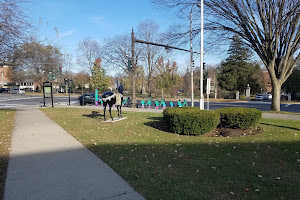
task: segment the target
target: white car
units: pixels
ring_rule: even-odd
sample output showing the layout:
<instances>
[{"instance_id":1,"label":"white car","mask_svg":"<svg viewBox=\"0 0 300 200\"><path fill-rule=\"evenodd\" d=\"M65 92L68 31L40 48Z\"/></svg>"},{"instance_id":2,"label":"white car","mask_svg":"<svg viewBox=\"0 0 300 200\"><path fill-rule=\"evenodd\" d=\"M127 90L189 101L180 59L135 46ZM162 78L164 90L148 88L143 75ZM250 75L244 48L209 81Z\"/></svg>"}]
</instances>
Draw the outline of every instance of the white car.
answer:
<instances>
[{"instance_id":1,"label":"white car","mask_svg":"<svg viewBox=\"0 0 300 200\"><path fill-rule=\"evenodd\" d=\"M25 90L23 89L17 88L15 88L11 90L11 94L25 94Z\"/></svg>"},{"instance_id":2,"label":"white car","mask_svg":"<svg viewBox=\"0 0 300 200\"><path fill-rule=\"evenodd\" d=\"M268 94L257 94L255 98L257 100L265 100L269 99L269 98Z\"/></svg>"}]
</instances>

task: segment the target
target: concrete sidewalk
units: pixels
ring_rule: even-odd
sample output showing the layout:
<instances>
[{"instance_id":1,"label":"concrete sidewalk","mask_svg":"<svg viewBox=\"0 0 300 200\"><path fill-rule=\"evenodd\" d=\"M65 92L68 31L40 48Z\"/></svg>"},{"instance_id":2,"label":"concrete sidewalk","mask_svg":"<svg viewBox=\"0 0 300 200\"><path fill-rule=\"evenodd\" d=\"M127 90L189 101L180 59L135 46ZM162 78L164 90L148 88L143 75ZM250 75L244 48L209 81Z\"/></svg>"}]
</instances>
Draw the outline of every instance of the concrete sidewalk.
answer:
<instances>
[{"instance_id":1,"label":"concrete sidewalk","mask_svg":"<svg viewBox=\"0 0 300 200\"><path fill-rule=\"evenodd\" d=\"M52 200L59 199L68 200L95 199L99 200L104 199L115 200L128 199L132 200L139 199L144 199L141 195L131 188L126 181L122 178L106 164L97 157L39 110L35 108L24 110L17 110L15 122L15 128L12 137L11 151L6 181L4 196L4 200L43 200L47 199Z\"/></svg>"}]
</instances>

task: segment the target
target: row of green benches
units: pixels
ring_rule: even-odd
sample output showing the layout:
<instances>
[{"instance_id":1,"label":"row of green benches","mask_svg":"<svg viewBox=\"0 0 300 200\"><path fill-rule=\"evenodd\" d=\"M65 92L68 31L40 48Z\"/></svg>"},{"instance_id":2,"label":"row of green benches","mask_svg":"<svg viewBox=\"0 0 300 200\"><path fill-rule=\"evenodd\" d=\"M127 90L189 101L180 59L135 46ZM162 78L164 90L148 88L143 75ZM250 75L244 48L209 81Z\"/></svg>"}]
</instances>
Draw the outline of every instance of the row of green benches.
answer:
<instances>
[{"instance_id":1,"label":"row of green benches","mask_svg":"<svg viewBox=\"0 0 300 200\"><path fill-rule=\"evenodd\" d=\"M152 100L150 97L148 101L143 100L139 103L142 108L147 107L151 107L152 105ZM155 99L154 104L156 107L160 107L161 106L165 108L167 106L165 101L164 100L163 98L161 101L156 100ZM184 100L182 103L180 100L177 102L177 106L180 107L182 107L187 106L187 102L184 98ZM122 101L122 105L125 106L129 106L130 102L129 102L130 100L128 96L126 99ZM170 107L174 107L174 106L176 107L173 102L170 102ZM139 106L140 105L136 106L139 107Z\"/></svg>"}]
</instances>

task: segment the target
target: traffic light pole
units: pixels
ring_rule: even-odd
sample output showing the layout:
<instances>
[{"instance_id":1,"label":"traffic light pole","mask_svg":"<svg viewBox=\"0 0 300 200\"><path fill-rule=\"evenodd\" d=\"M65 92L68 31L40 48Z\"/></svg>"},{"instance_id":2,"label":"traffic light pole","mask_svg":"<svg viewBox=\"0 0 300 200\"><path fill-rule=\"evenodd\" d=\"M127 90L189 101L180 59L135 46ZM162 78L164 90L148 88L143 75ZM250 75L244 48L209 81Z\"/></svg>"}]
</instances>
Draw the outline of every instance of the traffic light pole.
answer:
<instances>
[{"instance_id":1,"label":"traffic light pole","mask_svg":"<svg viewBox=\"0 0 300 200\"><path fill-rule=\"evenodd\" d=\"M134 57L135 59L135 45L136 39L135 39L133 30L132 28L131 39L131 54L132 58L131 62L132 66L132 97L130 106L131 108L135 108L137 103L136 99L136 95L135 80L136 61L135 61Z\"/></svg>"},{"instance_id":2,"label":"traffic light pole","mask_svg":"<svg viewBox=\"0 0 300 200\"><path fill-rule=\"evenodd\" d=\"M135 107L137 103L136 98L135 78L136 62L134 58L135 54L135 43L139 43L151 45L156 46L165 47L165 49L174 49L187 52L198 54L202 54L198 52L193 52L191 48L191 50L188 50L180 48L167 45L151 42L140 40L139 40L135 38L133 29L132 28L131 39L131 52L132 74L132 98L131 102L130 107L134 108Z\"/></svg>"}]
</instances>

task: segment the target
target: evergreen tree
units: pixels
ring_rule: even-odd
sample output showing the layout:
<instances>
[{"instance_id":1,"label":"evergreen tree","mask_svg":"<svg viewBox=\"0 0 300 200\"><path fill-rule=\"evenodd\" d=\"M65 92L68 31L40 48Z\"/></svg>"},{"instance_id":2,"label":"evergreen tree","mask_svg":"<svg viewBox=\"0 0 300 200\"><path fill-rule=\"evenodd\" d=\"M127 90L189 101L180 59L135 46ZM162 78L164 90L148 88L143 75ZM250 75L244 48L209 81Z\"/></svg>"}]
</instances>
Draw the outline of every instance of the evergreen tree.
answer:
<instances>
[{"instance_id":1,"label":"evergreen tree","mask_svg":"<svg viewBox=\"0 0 300 200\"><path fill-rule=\"evenodd\" d=\"M264 87L258 80L257 76L258 77L263 75L259 65L255 63L249 61L252 55L250 50L247 47L242 41L238 35L235 35L232 39L228 52L229 56L225 61L221 63L221 69L218 75L219 86L223 89L230 91L244 91L248 84L249 84L253 93L258 92Z\"/></svg>"},{"instance_id":2,"label":"evergreen tree","mask_svg":"<svg viewBox=\"0 0 300 200\"><path fill-rule=\"evenodd\" d=\"M99 91L103 91L107 90L108 87L110 82L110 78L106 76L106 72L105 69L101 68L101 59L96 59L96 62L95 60L94 65L92 71L91 82L91 86L93 90L98 89Z\"/></svg>"},{"instance_id":3,"label":"evergreen tree","mask_svg":"<svg viewBox=\"0 0 300 200\"><path fill-rule=\"evenodd\" d=\"M252 56L252 52L251 51L245 44L237 34L236 34L230 39L232 40L229 48L228 53L229 57L225 60L228 62L233 61L233 62L246 61L246 62L250 60Z\"/></svg>"}]
</instances>

